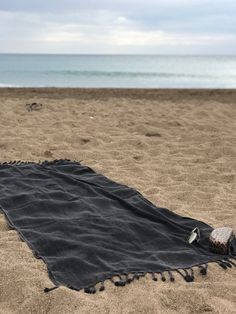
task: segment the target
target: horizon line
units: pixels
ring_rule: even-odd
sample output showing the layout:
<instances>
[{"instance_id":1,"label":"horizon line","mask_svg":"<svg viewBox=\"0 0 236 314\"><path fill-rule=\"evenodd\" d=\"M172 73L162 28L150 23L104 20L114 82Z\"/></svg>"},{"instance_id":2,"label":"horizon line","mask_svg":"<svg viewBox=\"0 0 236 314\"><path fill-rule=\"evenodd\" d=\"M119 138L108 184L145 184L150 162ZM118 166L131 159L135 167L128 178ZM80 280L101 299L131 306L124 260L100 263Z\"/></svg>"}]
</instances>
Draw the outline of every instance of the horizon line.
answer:
<instances>
[{"instance_id":1,"label":"horizon line","mask_svg":"<svg viewBox=\"0 0 236 314\"><path fill-rule=\"evenodd\" d=\"M50 53L42 52L44 53L36 52L0 52L0 55L46 55L71 56L230 56L236 56L236 53L186 53L142 53L144 54L138 53Z\"/></svg>"}]
</instances>

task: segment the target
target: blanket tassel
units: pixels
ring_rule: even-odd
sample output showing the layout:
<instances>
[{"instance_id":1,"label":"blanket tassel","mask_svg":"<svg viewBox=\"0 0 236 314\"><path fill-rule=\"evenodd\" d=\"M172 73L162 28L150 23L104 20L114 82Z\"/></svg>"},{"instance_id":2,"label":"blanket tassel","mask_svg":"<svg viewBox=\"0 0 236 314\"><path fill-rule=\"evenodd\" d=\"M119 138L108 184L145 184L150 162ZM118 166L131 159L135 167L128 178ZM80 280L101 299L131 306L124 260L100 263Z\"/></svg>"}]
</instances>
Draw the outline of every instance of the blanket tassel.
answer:
<instances>
[{"instance_id":1,"label":"blanket tassel","mask_svg":"<svg viewBox=\"0 0 236 314\"><path fill-rule=\"evenodd\" d=\"M232 264L228 261L230 260L225 259L223 260L225 264L228 268L232 268Z\"/></svg>"},{"instance_id":2,"label":"blanket tassel","mask_svg":"<svg viewBox=\"0 0 236 314\"><path fill-rule=\"evenodd\" d=\"M236 267L236 263L235 263L229 259L228 258L228 262L233 266Z\"/></svg>"},{"instance_id":3,"label":"blanket tassel","mask_svg":"<svg viewBox=\"0 0 236 314\"><path fill-rule=\"evenodd\" d=\"M166 280L164 273L161 272L160 275L161 273L161 279L164 283Z\"/></svg>"},{"instance_id":4,"label":"blanket tassel","mask_svg":"<svg viewBox=\"0 0 236 314\"><path fill-rule=\"evenodd\" d=\"M186 269L183 269L183 270L185 274L183 274L180 270L176 270L184 279L186 282L193 282L194 280L194 275L193 270L194 269L190 268L190 275Z\"/></svg>"},{"instance_id":5,"label":"blanket tassel","mask_svg":"<svg viewBox=\"0 0 236 314\"><path fill-rule=\"evenodd\" d=\"M44 291L46 293L50 292L58 288L59 288L59 286L55 286L51 288L45 288Z\"/></svg>"},{"instance_id":6,"label":"blanket tassel","mask_svg":"<svg viewBox=\"0 0 236 314\"><path fill-rule=\"evenodd\" d=\"M104 282L101 282L100 286L99 291L104 291L105 289L105 287Z\"/></svg>"},{"instance_id":7,"label":"blanket tassel","mask_svg":"<svg viewBox=\"0 0 236 314\"><path fill-rule=\"evenodd\" d=\"M175 279L172 272L170 271L168 271L170 281L173 282L175 281Z\"/></svg>"},{"instance_id":8,"label":"blanket tassel","mask_svg":"<svg viewBox=\"0 0 236 314\"><path fill-rule=\"evenodd\" d=\"M207 270L208 266L209 265L206 264L198 266L200 270L201 275L205 276L206 274L207 276Z\"/></svg>"},{"instance_id":9,"label":"blanket tassel","mask_svg":"<svg viewBox=\"0 0 236 314\"><path fill-rule=\"evenodd\" d=\"M113 280L115 279L111 278L112 283L116 286L118 287L119 285L121 287L122 285L122 287L126 285L126 280L123 280L121 276L119 275L115 275L120 279L118 280Z\"/></svg>"},{"instance_id":10,"label":"blanket tassel","mask_svg":"<svg viewBox=\"0 0 236 314\"><path fill-rule=\"evenodd\" d=\"M157 281L158 280L155 273L153 272L152 274L151 272L152 278L153 281Z\"/></svg>"},{"instance_id":11,"label":"blanket tassel","mask_svg":"<svg viewBox=\"0 0 236 314\"><path fill-rule=\"evenodd\" d=\"M228 266L226 262L223 260L215 262L225 270L227 270Z\"/></svg>"},{"instance_id":12,"label":"blanket tassel","mask_svg":"<svg viewBox=\"0 0 236 314\"><path fill-rule=\"evenodd\" d=\"M94 287L87 287L89 288L85 288L84 291L86 293L91 294L95 294L96 292L96 288Z\"/></svg>"},{"instance_id":13,"label":"blanket tassel","mask_svg":"<svg viewBox=\"0 0 236 314\"><path fill-rule=\"evenodd\" d=\"M132 278L128 276L130 275L128 274L124 275L126 276L126 281L129 285L132 281Z\"/></svg>"}]
</instances>

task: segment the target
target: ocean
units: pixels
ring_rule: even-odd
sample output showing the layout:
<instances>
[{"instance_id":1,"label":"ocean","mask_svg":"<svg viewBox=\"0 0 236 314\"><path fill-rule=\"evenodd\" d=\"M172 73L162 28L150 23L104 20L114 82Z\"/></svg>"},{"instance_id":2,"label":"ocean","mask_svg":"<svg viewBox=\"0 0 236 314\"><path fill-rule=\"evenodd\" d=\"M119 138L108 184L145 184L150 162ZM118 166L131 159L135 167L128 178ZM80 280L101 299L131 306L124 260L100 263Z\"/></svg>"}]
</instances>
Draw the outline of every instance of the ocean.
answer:
<instances>
[{"instance_id":1,"label":"ocean","mask_svg":"<svg viewBox=\"0 0 236 314\"><path fill-rule=\"evenodd\" d=\"M155 55L54 55L22 54L0 54L0 87L106 87L129 88L236 88L236 56L177 56Z\"/></svg>"}]
</instances>

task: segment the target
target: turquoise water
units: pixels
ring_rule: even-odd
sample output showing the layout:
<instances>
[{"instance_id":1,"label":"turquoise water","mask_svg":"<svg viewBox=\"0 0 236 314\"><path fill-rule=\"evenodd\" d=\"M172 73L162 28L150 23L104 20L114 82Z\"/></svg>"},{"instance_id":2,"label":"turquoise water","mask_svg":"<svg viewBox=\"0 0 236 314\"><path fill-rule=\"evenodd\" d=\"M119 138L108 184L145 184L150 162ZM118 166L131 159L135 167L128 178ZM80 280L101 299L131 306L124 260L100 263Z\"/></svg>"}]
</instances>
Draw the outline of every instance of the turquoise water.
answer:
<instances>
[{"instance_id":1,"label":"turquoise water","mask_svg":"<svg viewBox=\"0 0 236 314\"><path fill-rule=\"evenodd\" d=\"M236 88L236 56L170 56L158 55L152 56L132 55L34 55L0 54L0 87L12 86L25 87L109 87L176 88Z\"/></svg>"}]
</instances>

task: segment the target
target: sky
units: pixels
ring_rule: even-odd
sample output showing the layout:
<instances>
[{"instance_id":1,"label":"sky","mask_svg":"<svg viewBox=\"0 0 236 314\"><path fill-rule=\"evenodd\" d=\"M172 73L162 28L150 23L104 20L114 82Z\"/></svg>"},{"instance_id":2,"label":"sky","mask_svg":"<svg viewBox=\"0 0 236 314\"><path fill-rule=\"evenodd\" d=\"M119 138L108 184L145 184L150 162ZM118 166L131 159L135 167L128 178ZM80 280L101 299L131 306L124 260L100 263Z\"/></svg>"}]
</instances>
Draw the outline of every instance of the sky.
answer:
<instances>
[{"instance_id":1,"label":"sky","mask_svg":"<svg viewBox=\"0 0 236 314\"><path fill-rule=\"evenodd\" d=\"M40 0L0 0L0 53L20 53L103 54L236 54L236 0Z\"/></svg>"}]
</instances>

